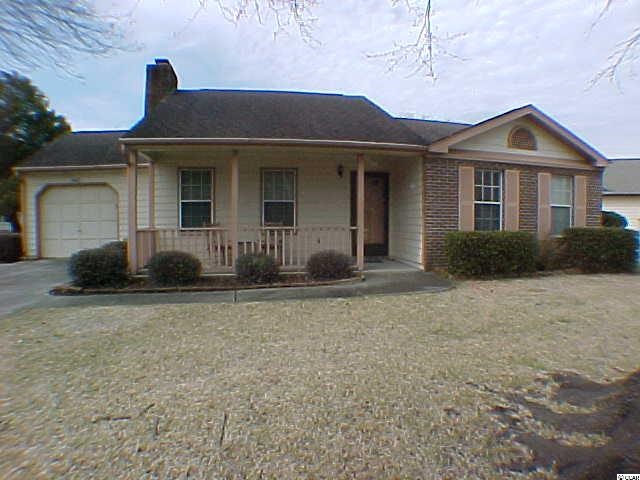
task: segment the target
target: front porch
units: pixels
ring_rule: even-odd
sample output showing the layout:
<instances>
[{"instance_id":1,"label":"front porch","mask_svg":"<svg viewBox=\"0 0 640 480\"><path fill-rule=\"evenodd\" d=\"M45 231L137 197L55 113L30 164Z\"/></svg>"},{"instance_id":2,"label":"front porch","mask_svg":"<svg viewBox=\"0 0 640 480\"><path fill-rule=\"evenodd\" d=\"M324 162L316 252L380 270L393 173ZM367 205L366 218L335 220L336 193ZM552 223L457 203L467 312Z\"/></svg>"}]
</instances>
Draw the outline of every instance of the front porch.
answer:
<instances>
[{"instance_id":1,"label":"front porch","mask_svg":"<svg viewBox=\"0 0 640 480\"><path fill-rule=\"evenodd\" d=\"M238 256L249 253L264 253L274 256L283 271L303 271L310 255L323 250L335 250L352 257L358 271L364 271L366 254L396 259L420 268L422 243L421 208L421 158L414 155L394 155L384 152L368 153L303 149L281 149L239 148L202 146L185 149L175 146L127 146L128 205L138 205L128 209L129 262L133 272L143 270L153 254L161 251L178 250L193 254L201 261L204 273L231 273Z\"/></svg>"}]
</instances>

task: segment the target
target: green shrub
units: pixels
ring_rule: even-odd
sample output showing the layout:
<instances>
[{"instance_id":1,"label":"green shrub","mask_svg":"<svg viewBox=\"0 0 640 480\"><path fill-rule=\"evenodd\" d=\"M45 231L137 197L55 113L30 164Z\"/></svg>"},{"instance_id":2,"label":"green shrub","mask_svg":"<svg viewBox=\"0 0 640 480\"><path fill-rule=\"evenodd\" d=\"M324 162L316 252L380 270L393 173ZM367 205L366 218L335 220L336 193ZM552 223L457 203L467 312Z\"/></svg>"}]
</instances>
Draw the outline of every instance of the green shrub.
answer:
<instances>
[{"instance_id":1,"label":"green shrub","mask_svg":"<svg viewBox=\"0 0 640 480\"><path fill-rule=\"evenodd\" d=\"M605 227L609 227L626 228L628 225L627 219L622 215L616 212L610 211L601 211L601 225Z\"/></svg>"},{"instance_id":2,"label":"green shrub","mask_svg":"<svg viewBox=\"0 0 640 480\"><path fill-rule=\"evenodd\" d=\"M192 284L198 279L201 273L201 263L196 257L188 253L179 251L163 251L152 256L147 265L149 276L152 283L162 286L175 286Z\"/></svg>"},{"instance_id":3,"label":"green shrub","mask_svg":"<svg viewBox=\"0 0 640 480\"><path fill-rule=\"evenodd\" d=\"M537 243L535 238L532 234L525 232L450 232L445 239L445 248L448 260L448 271L453 274L474 277L523 274L534 271L536 266Z\"/></svg>"},{"instance_id":4,"label":"green shrub","mask_svg":"<svg viewBox=\"0 0 640 480\"><path fill-rule=\"evenodd\" d=\"M561 238L549 238L538 242L538 251L536 261L536 269L546 271L557 270L567 268L564 250L564 245Z\"/></svg>"},{"instance_id":5,"label":"green shrub","mask_svg":"<svg viewBox=\"0 0 640 480\"><path fill-rule=\"evenodd\" d=\"M112 241L101 246L100 248L104 249L111 250L121 253L122 255L126 257L127 255L127 242L125 241Z\"/></svg>"},{"instance_id":6,"label":"green shrub","mask_svg":"<svg viewBox=\"0 0 640 480\"><path fill-rule=\"evenodd\" d=\"M331 250L316 252L308 259L306 266L306 270L309 276L315 280L324 280L350 278L353 274L353 267L351 257L337 251Z\"/></svg>"},{"instance_id":7,"label":"green shrub","mask_svg":"<svg viewBox=\"0 0 640 480\"><path fill-rule=\"evenodd\" d=\"M118 251L112 249L98 248L92 249L82 250L72 255L69 261L69 272L75 285L87 288L112 287L120 287L125 285L128 281L127 260L125 255Z\"/></svg>"},{"instance_id":8,"label":"green shrub","mask_svg":"<svg viewBox=\"0 0 640 480\"><path fill-rule=\"evenodd\" d=\"M21 258L22 254L21 238L20 234L12 233L0 233L0 263L12 263L17 261Z\"/></svg>"},{"instance_id":9,"label":"green shrub","mask_svg":"<svg viewBox=\"0 0 640 480\"><path fill-rule=\"evenodd\" d=\"M239 256L236 261L235 271L239 281L250 284L257 283L273 283L279 278L279 267L274 257L263 253L253 253Z\"/></svg>"},{"instance_id":10,"label":"green shrub","mask_svg":"<svg viewBox=\"0 0 640 480\"><path fill-rule=\"evenodd\" d=\"M633 271L636 265L638 244L638 235L635 231L612 227L601 227L599 228L569 228L564 231L562 239L565 260L569 267L577 268L585 272L616 272Z\"/></svg>"}]
</instances>

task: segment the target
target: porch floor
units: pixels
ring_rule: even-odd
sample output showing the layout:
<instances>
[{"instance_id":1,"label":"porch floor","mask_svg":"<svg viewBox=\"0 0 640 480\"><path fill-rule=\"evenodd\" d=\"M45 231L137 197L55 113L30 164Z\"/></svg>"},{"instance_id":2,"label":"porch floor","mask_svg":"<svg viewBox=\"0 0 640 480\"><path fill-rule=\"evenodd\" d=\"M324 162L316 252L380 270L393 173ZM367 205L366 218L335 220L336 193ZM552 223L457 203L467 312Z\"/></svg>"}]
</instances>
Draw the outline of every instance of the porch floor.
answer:
<instances>
[{"instance_id":1,"label":"porch floor","mask_svg":"<svg viewBox=\"0 0 640 480\"><path fill-rule=\"evenodd\" d=\"M399 272L407 272L422 271L418 266L414 266L400 261L394 260L387 258L382 257L378 258L365 258L364 272Z\"/></svg>"}]
</instances>

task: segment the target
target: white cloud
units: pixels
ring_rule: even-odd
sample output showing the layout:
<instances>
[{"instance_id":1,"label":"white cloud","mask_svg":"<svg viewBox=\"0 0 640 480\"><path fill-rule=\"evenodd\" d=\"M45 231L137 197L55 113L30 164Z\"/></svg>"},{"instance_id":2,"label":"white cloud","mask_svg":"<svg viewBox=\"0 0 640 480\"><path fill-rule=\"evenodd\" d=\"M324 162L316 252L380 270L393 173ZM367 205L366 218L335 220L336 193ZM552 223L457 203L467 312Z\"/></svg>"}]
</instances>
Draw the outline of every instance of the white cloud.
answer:
<instances>
[{"instance_id":1,"label":"white cloud","mask_svg":"<svg viewBox=\"0 0 640 480\"><path fill-rule=\"evenodd\" d=\"M383 60L367 58L366 54L388 50L398 41L412 39L411 20L403 7L391 8L386 0L352 1L325 0L315 11L318 18L314 36L322 43L314 49L302 42L296 32L273 39L273 26L250 21L235 26L223 20L214 5L190 21L198 3L175 0L141 0L128 23L132 39L145 45L138 51L123 53L112 58L87 60L77 66L85 82L59 75L48 69L27 73L52 100L53 107L69 117L75 128L127 128L141 116L145 65L156 57L169 57L177 70L183 88L253 88L339 92L366 95L393 114L409 114L439 119L475 122L527 103L533 102L610 156L640 155L640 88L632 65L621 70L620 87L603 81L589 90L589 82L606 63L608 56L640 20L639 0L617 1L594 29L590 28L605 1L601 0L562 0L507 2L500 0L435 0L434 23L439 38L464 34L442 45L464 61L441 54L436 59L436 83L419 75L407 77L408 69L388 72ZM103 0L101 8L122 10L133 2L125 0Z\"/></svg>"}]
</instances>

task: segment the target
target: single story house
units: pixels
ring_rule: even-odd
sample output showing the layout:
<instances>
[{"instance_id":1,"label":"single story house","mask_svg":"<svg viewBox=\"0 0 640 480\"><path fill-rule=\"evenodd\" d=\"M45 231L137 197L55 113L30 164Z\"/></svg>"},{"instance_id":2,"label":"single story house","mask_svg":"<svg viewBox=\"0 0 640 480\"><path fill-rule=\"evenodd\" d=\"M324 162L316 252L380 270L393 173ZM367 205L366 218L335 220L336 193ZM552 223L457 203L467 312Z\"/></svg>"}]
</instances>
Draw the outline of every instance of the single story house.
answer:
<instances>
[{"instance_id":1,"label":"single story house","mask_svg":"<svg viewBox=\"0 0 640 480\"><path fill-rule=\"evenodd\" d=\"M131 270L140 270L154 252L177 249L195 254L208 272L230 272L238 255L259 250L275 255L283 268L300 269L313 252L332 248L353 256L361 270L369 257L386 257L423 269L445 266L444 240L447 233L458 230L524 230L544 237L560 233L566 226L597 226L600 222L603 168L609 163L603 155L531 104L474 124L395 118L362 96L271 91L181 90L173 68L168 60L157 60L146 68L145 116L127 131L75 132L54 141L16 167L22 185L22 229L27 257L67 257L76 251L118 239L127 239Z\"/></svg>"},{"instance_id":2,"label":"single story house","mask_svg":"<svg viewBox=\"0 0 640 480\"><path fill-rule=\"evenodd\" d=\"M640 158L634 159L612 159L604 174L603 205L603 210L615 212L625 217L628 223L628 228L640 231Z\"/></svg>"}]
</instances>

